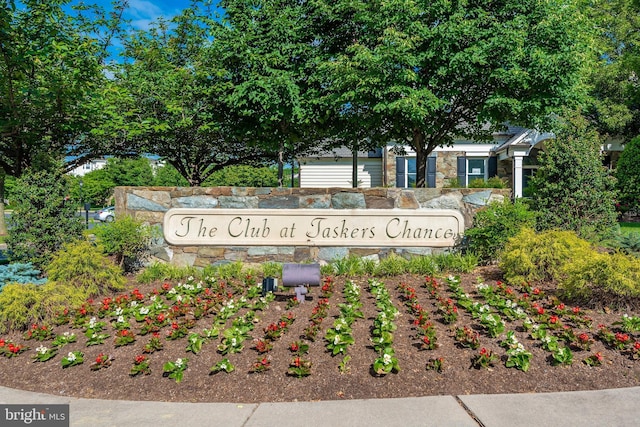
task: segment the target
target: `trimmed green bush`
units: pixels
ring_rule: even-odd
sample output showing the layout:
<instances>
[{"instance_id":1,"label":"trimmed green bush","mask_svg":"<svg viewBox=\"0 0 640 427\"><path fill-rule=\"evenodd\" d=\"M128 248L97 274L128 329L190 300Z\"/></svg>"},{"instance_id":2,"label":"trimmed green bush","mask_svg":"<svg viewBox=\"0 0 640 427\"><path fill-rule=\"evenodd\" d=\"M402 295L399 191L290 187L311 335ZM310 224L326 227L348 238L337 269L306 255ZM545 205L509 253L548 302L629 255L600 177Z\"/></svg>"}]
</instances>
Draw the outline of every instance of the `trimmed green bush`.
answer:
<instances>
[{"instance_id":1,"label":"trimmed green bush","mask_svg":"<svg viewBox=\"0 0 640 427\"><path fill-rule=\"evenodd\" d=\"M478 211L475 216L473 226L465 231L466 250L478 256L481 263L488 263L499 258L499 255L508 239L514 236L524 227L534 228L536 220L536 213L529 210L528 206L521 198L512 203L508 198L501 202L493 202Z\"/></svg>"},{"instance_id":2,"label":"trimmed green bush","mask_svg":"<svg viewBox=\"0 0 640 427\"><path fill-rule=\"evenodd\" d=\"M625 145L616 166L615 175L617 179L618 199L617 207L620 212L625 213L631 211L640 213L640 137L636 137Z\"/></svg>"},{"instance_id":3,"label":"trimmed green bush","mask_svg":"<svg viewBox=\"0 0 640 427\"><path fill-rule=\"evenodd\" d=\"M29 324L42 320L45 314L42 308L44 295L39 286L34 284L28 284L10 283L5 286L0 294L0 331L5 332L8 330L25 330Z\"/></svg>"},{"instance_id":4,"label":"trimmed green bush","mask_svg":"<svg viewBox=\"0 0 640 427\"><path fill-rule=\"evenodd\" d=\"M560 297L592 305L605 305L620 309L626 308L630 305L637 306L637 301L640 296L640 259L620 253L609 254L605 253L593 253L589 256L576 259L572 262L565 265L562 272L563 279L559 282Z\"/></svg>"},{"instance_id":5,"label":"trimmed green bush","mask_svg":"<svg viewBox=\"0 0 640 427\"><path fill-rule=\"evenodd\" d=\"M142 221L136 220L130 216L127 215L119 217L113 222L104 224L94 229L97 242L102 248L104 252L110 255L114 255L117 263L127 272L134 271L139 267L150 244L152 236L152 231L151 227L144 225Z\"/></svg>"},{"instance_id":6,"label":"trimmed green bush","mask_svg":"<svg viewBox=\"0 0 640 427\"><path fill-rule=\"evenodd\" d=\"M112 291L118 291L123 290L126 282L121 269L117 266L94 245L87 241L81 240L66 244L62 249L56 253L46 270L50 282L56 282L60 284L67 284L85 292L87 296L96 296Z\"/></svg>"},{"instance_id":7,"label":"trimmed green bush","mask_svg":"<svg viewBox=\"0 0 640 427\"><path fill-rule=\"evenodd\" d=\"M537 234L531 229L525 228L513 238L509 239L499 260L499 265L503 272L506 280L513 284L519 284L545 280L556 281L560 278L565 265L580 259L591 257L596 253L589 242L580 238L573 231L548 231Z\"/></svg>"},{"instance_id":8,"label":"trimmed green bush","mask_svg":"<svg viewBox=\"0 0 640 427\"><path fill-rule=\"evenodd\" d=\"M7 221L9 234L7 240L8 252L11 261L32 262L37 268L43 268L50 261L52 254L62 247L64 243L80 238L84 229L84 225L81 218L76 215L77 205L68 200L69 190L67 180L58 168L51 170L29 171L16 181L13 198L13 204L14 212Z\"/></svg>"}]
</instances>

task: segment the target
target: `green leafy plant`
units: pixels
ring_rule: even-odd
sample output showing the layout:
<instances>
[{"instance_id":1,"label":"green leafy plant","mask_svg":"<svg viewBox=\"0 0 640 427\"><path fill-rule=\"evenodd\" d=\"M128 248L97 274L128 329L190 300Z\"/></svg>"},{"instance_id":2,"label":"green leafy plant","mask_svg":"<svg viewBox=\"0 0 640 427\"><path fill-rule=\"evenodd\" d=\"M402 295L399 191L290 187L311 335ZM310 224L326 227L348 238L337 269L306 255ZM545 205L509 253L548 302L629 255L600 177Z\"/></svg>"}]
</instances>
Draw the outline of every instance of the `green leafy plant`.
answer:
<instances>
[{"instance_id":1,"label":"green leafy plant","mask_svg":"<svg viewBox=\"0 0 640 427\"><path fill-rule=\"evenodd\" d=\"M182 381L184 372L188 366L188 358L179 358L173 361L166 362L163 366L163 375L176 381L176 383L180 383Z\"/></svg>"},{"instance_id":2,"label":"green leafy plant","mask_svg":"<svg viewBox=\"0 0 640 427\"><path fill-rule=\"evenodd\" d=\"M211 367L210 372L210 374L215 374L219 372L223 372L230 373L234 371L235 370L235 366L226 358L224 358Z\"/></svg>"},{"instance_id":3,"label":"green leafy plant","mask_svg":"<svg viewBox=\"0 0 640 427\"><path fill-rule=\"evenodd\" d=\"M72 351L67 354L67 356L63 357L61 361L62 368L66 368L82 364L84 361L84 353L77 351Z\"/></svg>"},{"instance_id":4,"label":"green leafy plant","mask_svg":"<svg viewBox=\"0 0 640 427\"><path fill-rule=\"evenodd\" d=\"M68 184L62 173L62 168L55 167L38 171L32 169L28 170L17 180L13 196L13 213L7 222L9 234L6 240L11 261L32 262L36 267L41 268L47 265L53 254L61 248L64 244L81 238L84 227L80 217L76 215L77 205L67 199L69 192Z\"/></svg>"},{"instance_id":5,"label":"green leafy plant","mask_svg":"<svg viewBox=\"0 0 640 427\"><path fill-rule=\"evenodd\" d=\"M149 361L147 357L143 355L136 355L134 359L133 365L129 373L130 376L146 375L150 375L151 371Z\"/></svg>"},{"instance_id":6,"label":"green leafy plant","mask_svg":"<svg viewBox=\"0 0 640 427\"><path fill-rule=\"evenodd\" d=\"M119 217L114 221L95 228L94 231L98 243L106 253L115 256L116 263L126 271L134 271L139 267L150 244L153 236L152 229L148 226L144 225L142 221L136 220L129 216L125 216Z\"/></svg>"},{"instance_id":7,"label":"green leafy plant","mask_svg":"<svg viewBox=\"0 0 640 427\"><path fill-rule=\"evenodd\" d=\"M534 228L536 221L536 213L530 210L527 205L522 199L518 199L514 202L506 199L500 202L493 202L476 212L474 219L473 226L465 231L466 247L468 251L477 255L482 263L488 263L497 259L509 239L517 235L523 227Z\"/></svg>"},{"instance_id":8,"label":"green leafy plant","mask_svg":"<svg viewBox=\"0 0 640 427\"><path fill-rule=\"evenodd\" d=\"M388 374L392 372L396 373L400 371L398 360L395 356L395 351L391 347L387 347L382 350L379 357L374 360L373 365L373 371L378 375L384 375Z\"/></svg>"},{"instance_id":9,"label":"green leafy plant","mask_svg":"<svg viewBox=\"0 0 640 427\"><path fill-rule=\"evenodd\" d=\"M40 362L44 362L56 356L58 349L55 347L51 348L41 345L35 349L37 353L33 357L34 361Z\"/></svg>"},{"instance_id":10,"label":"green leafy plant","mask_svg":"<svg viewBox=\"0 0 640 427\"><path fill-rule=\"evenodd\" d=\"M472 358L472 366L477 369L487 369L494 365L494 364L498 359L496 355L492 351L487 349L483 347L477 355Z\"/></svg>"}]
</instances>

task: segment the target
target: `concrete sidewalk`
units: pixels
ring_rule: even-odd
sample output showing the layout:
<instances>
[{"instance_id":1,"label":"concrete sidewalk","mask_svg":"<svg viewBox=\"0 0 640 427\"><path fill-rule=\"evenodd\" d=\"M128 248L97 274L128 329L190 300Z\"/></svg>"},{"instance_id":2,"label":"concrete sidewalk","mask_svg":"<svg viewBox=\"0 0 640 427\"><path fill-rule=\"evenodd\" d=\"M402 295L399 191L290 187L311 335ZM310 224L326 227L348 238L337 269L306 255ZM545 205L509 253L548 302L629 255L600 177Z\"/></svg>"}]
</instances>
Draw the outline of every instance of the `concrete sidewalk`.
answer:
<instances>
[{"instance_id":1,"label":"concrete sidewalk","mask_svg":"<svg viewBox=\"0 0 640 427\"><path fill-rule=\"evenodd\" d=\"M289 427L328 426L383 426L387 427L434 426L486 427L607 426L640 426L640 387L595 391L531 394L444 396L432 396L412 398L331 401L247 404L235 403L186 403L119 401L80 399L41 394L0 387L0 404L70 404L70 426L76 427L131 426L212 426L247 427L283 425Z\"/></svg>"}]
</instances>

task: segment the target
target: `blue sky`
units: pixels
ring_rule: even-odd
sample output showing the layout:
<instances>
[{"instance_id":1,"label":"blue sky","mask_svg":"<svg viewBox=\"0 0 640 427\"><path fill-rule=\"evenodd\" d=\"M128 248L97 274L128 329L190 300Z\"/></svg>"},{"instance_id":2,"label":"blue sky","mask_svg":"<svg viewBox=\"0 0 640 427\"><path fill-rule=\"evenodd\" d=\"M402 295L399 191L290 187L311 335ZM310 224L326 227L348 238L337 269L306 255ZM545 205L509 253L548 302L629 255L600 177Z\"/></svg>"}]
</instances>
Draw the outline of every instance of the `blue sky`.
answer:
<instances>
[{"instance_id":1,"label":"blue sky","mask_svg":"<svg viewBox=\"0 0 640 427\"><path fill-rule=\"evenodd\" d=\"M125 13L125 17L135 29L147 29L150 23L160 17L168 19L180 13L184 9L190 6L190 0L129 0L129 7ZM111 0L85 0L84 2L88 4L96 4L108 10L111 10ZM71 4L77 4L80 0L73 0Z\"/></svg>"}]
</instances>

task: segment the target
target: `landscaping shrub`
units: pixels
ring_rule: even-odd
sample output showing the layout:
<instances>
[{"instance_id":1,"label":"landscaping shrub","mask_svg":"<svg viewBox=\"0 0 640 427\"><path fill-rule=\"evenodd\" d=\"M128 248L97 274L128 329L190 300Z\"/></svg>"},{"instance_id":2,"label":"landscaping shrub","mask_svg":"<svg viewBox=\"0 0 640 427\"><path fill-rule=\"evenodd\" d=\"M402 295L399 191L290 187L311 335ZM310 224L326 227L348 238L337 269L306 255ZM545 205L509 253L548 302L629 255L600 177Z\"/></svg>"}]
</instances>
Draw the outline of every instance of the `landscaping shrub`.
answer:
<instances>
[{"instance_id":1,"label":"landscaping shrub","mask_svg":"<svg viewBox=\"0 0 640 427\"><path fill-rule=\"evenodd\" d=\"M0 265L0 292L7 283L17 283L24 284L28 283L37 284L43 284L47 282L47 279L41 277L41 271L33 267L32 263L12 263L7 265Z\"/></svg>"},{"instance_id":2,"label":"landscaping shrub","mask_svg":"<svg viewBox=\"0 0 640 427\"><path fill-rule=\"evenodd\" d=\"M618 200L617 208L622 213L626 213L630 211L640 214L640 137L637 137L626 143L616 165L615 176L617 178Z\"/></svg>"},{"instance_id":3,"label":"landscaping shrub","mask_svg":"<svg viewBox=\"0 0 640 427\"><path fill-rule=\"evenodd\" d=\"M622 233L616 236L616 240L614 244L615 248L626 254L631 255L640 256L640 232L631 232L629 233Z\"/></svg>"},{"instance_id":4,"label":"landscaping shrub","mask_svg":"<svg viewBox=\"0 0 640 427\"><path fill-rule=\"evenodd\" d=\"M527 205L521 198L512 203L509 199L499 202L493 202L478 211L475 216L473 226L465 231L466 250L478 256L481 263L488 263L498 258L508 239L514 236L524 227L534 228L536 220L536 214L529 209Z\"/></svg>"},{"instance_id":5,"label":"landscaping shrub","mask_svg":"<svg viewBox=\"0 0 640 427\"><path fill-rule=\"evenodd\" d=\"M66 179L58 169L46 169L37 172L31 171L26 172L16 183L13 196L13 213L7 221L9 234L6 241L11 261L32 262L37 268L43 268L48 262L54 252L61 248L64 243L80 238L84 229L84 225L81 218L75 214L78 207L65 198L70 194Z\"/></svg>"},{"instance_id":6,"label":"landscaping shrub","mask_svg":"<svg viewBox=\"0 0 640 427\"><path fill-rule=\"evenodd\" d=\"M537 226L538 230L547 230L558 229L575 231L580 237L593 241L605 240L613 235L617 226L617 214L615 210L615 181L602 165L601 140L598 134L589 128L585 119L578 116L570 117L558 127L555 139L545 141L545 150L540 152L539 160L540 168L530 182L532 190L532 209L539 212Z\"/></svg>"},{"instance_id":7,"label":"landscaping shrub","mask_svg":"<svg viewBox=\"0 0 640 427\"><path fill-rule=\"evenodd\" d=\"M123 268L125 272L130 272L138 269L150 244L152 236L152 231L151 227L144 225L142 221L136 220L130 216L125 215L110 223L107 223L95 228L94 232L97 242L102 248L104 252L110 255L114 255L117 263Z\"/></svg>"},{"instance_id":8,"label":"landscaping shrub","mask_svg":"<svg viewBox=\"0 0 640 427\"><path fill-rule=\"evenodd\" d=\"M516 284L545 280L558 281L565 265L576 260L592 257L596 254L590 243L578 237L575 232L567 231L548 231L537 234L530 228L526 228L508 241L499 260L499 265L502 270L507 281Z\"/></svg>"},{"instance_id":9,"label":"landscaping shrub","mask_svg":"<svg viewBox=\"0 0 640 427\"><path fill-rule=\"evenodd\" d=\"M50 282L56 282L60 284L67 284L83 291L89 296L94 296L104 294L110 291L118 291L123 289L126 282L121 269L117 266L94 245L84 239L75 242L66 244L62 249L56 253L46 270Z\"/></svg>"},{"instance_id":10,"label":"landscaping shrub","mask_svg":"<svg viewBox=\"0 0 640 427\"><path fill-rule=\"evenodd\" d=\"M42 302L44 295L37 284L28 284L10 283L5 286L0 294L0 331L5 332L8 330L24 330L32 322L41 320L44 313L42 309Z\"/></svg>"},{"instance_id":11,"label":"landscaping shrub","mask_svg":"<svg viewBox=\"0 0 640 427\"><path fill-rule=\"evenodd\" d=\"M589 256L578 258L565 265L563 269L563 277L559 284L560 296L566 299L597 306L605 305L620 309L632 306L637 306L640 295L640 259L620 253L609 254L605 253L593 253Z\"/></svg>"},{"instance_id":12,"label":"landscaping shrub","mask_svg":"<svg viewBox=\"0 0 640 427\"><path fill-rule=\"evenodd\" d=\"M401 257L394 253L391 253L389 256L381 260L376 271L376 275L381 276L393 276L403 274L408 271L408 267L409 261Z\"/></svg>"}]
</instances>

